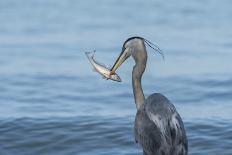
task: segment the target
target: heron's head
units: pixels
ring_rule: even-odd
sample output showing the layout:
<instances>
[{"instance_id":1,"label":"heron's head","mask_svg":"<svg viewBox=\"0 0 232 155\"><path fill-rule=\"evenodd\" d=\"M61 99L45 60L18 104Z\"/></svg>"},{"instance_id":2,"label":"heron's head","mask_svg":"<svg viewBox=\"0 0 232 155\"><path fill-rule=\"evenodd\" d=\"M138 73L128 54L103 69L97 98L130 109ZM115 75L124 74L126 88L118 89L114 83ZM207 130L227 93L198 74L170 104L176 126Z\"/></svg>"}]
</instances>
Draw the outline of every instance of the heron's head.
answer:
<instances>
[{"instance_id":1,"label":"heron's head","mask_svg":"<svg viewBox=\"0 0 232 155\"><path fill-rule=\"evenodd\" d=\"M122 50L119 56L113 66L111 70L112 74L113 73L119 68L122 63L132 55L132 56L134 59L136 64L143 64L145 67L147 59L147 54L146 49L143 38L139 37L133 37L126 40L123 45Z\"/></svg>"}]
</instances>

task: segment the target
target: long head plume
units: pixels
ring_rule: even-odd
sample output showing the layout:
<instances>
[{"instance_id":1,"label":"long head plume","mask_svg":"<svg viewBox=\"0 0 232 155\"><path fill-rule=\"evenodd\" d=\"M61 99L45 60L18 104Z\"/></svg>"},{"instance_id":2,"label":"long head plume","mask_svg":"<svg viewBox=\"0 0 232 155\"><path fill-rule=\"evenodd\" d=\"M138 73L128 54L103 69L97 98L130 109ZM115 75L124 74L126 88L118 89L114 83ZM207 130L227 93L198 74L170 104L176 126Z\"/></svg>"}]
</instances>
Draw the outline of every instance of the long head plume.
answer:
<instances>
[{"instance_id":1,"label":"long head plume","mask_svg":"<svg viewBox=\"0 0 232 155\"><path fill-rule=\"evenodd\" d=\"M162 50L156 45L144 38L142 38L146 44L150 47L155 51L157 51L160 55L161 53L161 55L164 61L165 59L165 58Z\"/></svg>"},{"instance_id":2,"label":"long head plume","mask_svg":"<svg viewBox=\"0 0 232 155\"><path fill-rule=\"evenodd\" d=\"M146 39L142 37L137 36L131 37L127 39L124 43L122 49L123 47L122 52L125 50L125 47L124 47L127 42L133 39L137 39L135 38L143 40L147 45L155 51L156 51L160 54L161 54L164 61L164 56L163 52L158 46Z\"/></svg>"}]
</instances>

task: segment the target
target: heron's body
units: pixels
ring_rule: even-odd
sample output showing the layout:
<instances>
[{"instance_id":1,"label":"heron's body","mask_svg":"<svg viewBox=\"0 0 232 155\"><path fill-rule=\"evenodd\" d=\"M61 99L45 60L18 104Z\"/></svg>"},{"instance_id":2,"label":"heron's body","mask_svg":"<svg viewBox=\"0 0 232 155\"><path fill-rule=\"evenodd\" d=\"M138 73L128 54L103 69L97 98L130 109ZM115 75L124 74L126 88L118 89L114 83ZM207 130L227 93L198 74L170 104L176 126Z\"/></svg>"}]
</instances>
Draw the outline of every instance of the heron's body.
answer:
<instances>
[{"instance_id":1,"label":"heron's body","mask_svg":"<svg viewBox=\"0 0 232 155\"><path fill-rule=\"evenodd\" d=\"M174 106L166 97L158 93L156 93L151 95L146 99L144 104L138 109L136 114L134 130L135 134L135 139L143 148L144 154L149 155L187 155L187 140L183 124L181 119Z\"/></svg>"},{"instance_id":2,"label":"heron's body","mask_svg":"<svg viewBox=\"0 0 232 155\"><path fill-rule=\"evenodd\" d=\"M140 37L133 37L128 39L123 45L123 49L119 57L110 71L114 72L131 54L135 61L135 65L132 72L132 81L134 97L136 105L137 111L135 122L134 130L135 134L135 141L141 145L143 149L144 155L187 155L188 149L188 144L183 122L182 121L180 116L176 110L174 106L166 97L161 94L157 93L151 95L146 99L145 99L141 83L142 76L146 68L147 56L146 48L144 42L148 44L146 40Z\"/></svg>"}]
</instances>

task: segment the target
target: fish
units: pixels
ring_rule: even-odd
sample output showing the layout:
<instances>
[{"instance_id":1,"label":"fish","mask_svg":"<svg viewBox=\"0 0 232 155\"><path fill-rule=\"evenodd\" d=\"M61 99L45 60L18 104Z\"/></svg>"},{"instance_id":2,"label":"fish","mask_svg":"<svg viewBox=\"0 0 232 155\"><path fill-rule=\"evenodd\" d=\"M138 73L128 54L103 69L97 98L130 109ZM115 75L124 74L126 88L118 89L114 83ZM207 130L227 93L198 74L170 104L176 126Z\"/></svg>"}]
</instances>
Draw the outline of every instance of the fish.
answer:
<instances>
[{"instance_id":1,"label":"fish","mask_svg":"<svg viewBox=\"0 0 232 155\"><path fill-rule=\"evenodd\" d=\"M119 75L118 75L114 72L113 74L110 69L101 64L97 62L94 58L95 51L93 52L85 52L86 55L93 67L93 70L100 74L101 74L103 79L107 79L107 80L109 79L117 82L121 82L121 79ZM91 54L92 53L94 54Z\"/></svg>"}]
</instances>

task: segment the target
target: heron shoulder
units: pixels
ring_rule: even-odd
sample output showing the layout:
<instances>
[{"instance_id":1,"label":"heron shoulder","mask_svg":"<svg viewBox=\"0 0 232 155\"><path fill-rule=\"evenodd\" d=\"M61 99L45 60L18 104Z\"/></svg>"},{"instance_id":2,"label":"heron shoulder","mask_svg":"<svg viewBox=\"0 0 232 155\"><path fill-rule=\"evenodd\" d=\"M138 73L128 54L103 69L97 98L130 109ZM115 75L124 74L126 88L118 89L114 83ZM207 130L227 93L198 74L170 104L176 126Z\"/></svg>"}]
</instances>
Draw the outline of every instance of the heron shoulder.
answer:
<instances>
[{"instance_id":1,"label":"heron shoulder","mask_svg":"<svg viewBox=\"0 0 232 155\"><path fill-rule=\"evenodd\" d=\"M155 93L151 95L145 100L145 107L146 111L149 111L155 113L159 113L170 114L176 111L176 110L173 104L163 95L159 93Z\"/></svg>"},{"instance_id":2,"label":"heron shoulder","mask_svg":"<svg viewBox=\"0 0 232 155\"><path fill-rule=\"evenodd\" d=\"M163 94L159 93L155 93L151 94L151 95L147 97L146 102L158 102L156 103L161 102L170 102Z\"/></svg>"}]
</instances>

